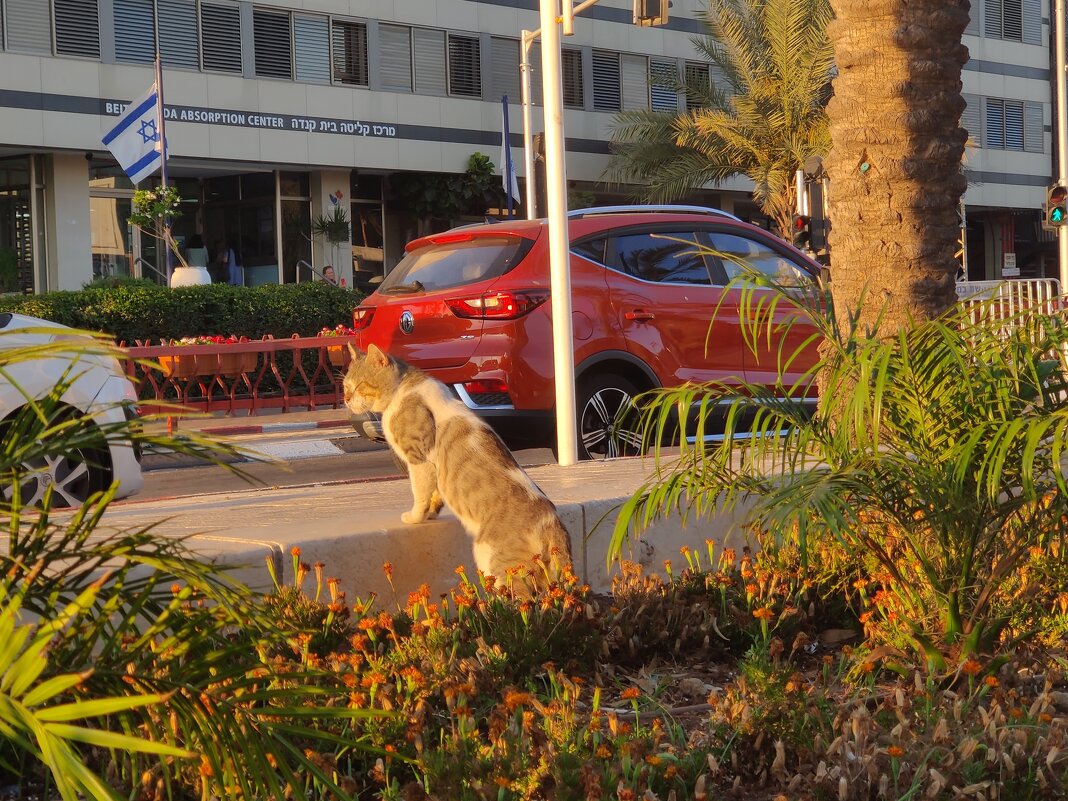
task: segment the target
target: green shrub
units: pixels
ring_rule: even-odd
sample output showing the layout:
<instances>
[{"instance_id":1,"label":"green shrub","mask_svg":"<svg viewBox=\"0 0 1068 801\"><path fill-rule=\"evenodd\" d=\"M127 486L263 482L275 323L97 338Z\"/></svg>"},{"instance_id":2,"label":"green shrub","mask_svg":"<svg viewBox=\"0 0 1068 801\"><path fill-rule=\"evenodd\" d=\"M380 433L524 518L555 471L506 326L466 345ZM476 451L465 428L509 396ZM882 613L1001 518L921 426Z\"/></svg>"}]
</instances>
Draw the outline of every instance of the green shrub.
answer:
<instances>
[{"instance_id":1,"label":"green shrub","mask_svg":"<svg viewBox=\"0 0 1068 801\"><path fill-rule=\"evenodd\" d=\"M364 296L358 291L334 286L324 282L238 287L222 284L171 289L150 285L124 285L112 287L92 287L79 291L62 291L0 299L0 311L18 312L77 328L107 333L120 342L131 344L138 340L185 337L214 334L244 336L257 339L269 334L280 338L298 334L304 336L315 336L322 328L351 323L352 311Z\"/></svg>"}]
</instances>

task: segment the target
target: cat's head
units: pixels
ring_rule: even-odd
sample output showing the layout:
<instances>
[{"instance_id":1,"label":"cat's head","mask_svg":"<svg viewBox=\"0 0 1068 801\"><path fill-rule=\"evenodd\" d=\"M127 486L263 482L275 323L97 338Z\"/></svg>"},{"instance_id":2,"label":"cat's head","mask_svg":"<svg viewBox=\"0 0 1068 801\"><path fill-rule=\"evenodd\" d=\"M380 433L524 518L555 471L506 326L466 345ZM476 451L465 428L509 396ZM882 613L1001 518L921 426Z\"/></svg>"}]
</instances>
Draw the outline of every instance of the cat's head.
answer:
<instances>
[{"instance_id":1,"label":"cat's head","mask_svg":"<svg viewBox=\"0 0 1068 801\"><path fill-rule=\"evenodd\" d=\"M359 352L350 343L349 348L352 358L343 383L345 404L352 413L361 414L369 411L381 412L388 406L403 375L403 370L400 364L392 359L375 345L370 345L366 354Z\"/></svg>"}]
</instances>

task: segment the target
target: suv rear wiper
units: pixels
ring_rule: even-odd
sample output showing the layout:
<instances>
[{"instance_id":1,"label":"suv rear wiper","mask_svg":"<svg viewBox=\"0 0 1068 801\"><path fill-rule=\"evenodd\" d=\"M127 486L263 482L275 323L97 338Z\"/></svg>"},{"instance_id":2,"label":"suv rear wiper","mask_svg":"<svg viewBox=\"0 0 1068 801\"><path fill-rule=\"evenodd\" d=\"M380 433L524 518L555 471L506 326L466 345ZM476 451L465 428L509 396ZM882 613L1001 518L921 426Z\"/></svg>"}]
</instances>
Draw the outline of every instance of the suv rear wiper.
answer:
<instances>
[{"instance_id":1,"label":"suv rear wiper","mask_svg":"<svg viewBox=\"0 0 1068 801\"><path fill-rule=\"evenodd\" d=\"M392 286L383 291L388 294L399 294L419 292L425 291L425 287L419 280L415 280L408 284L400 284Z\"/></svg>"}]
</instances>

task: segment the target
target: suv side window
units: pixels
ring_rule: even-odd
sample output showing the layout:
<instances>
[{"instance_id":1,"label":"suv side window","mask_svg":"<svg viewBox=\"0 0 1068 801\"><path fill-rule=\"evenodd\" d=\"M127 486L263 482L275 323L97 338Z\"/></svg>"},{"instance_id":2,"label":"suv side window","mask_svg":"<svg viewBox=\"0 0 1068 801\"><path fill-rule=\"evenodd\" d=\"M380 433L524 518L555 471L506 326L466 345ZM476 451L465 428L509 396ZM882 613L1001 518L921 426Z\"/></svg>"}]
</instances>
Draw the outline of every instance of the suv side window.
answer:
<instances>
[{"instance_id":1,"label":"suv side window","mask_svg":"<svg viewBox=\"0 0 1068 801\"><path fill-rule=\"evenodd\" d=\"M603 236L597 237L573 244L571 247L572 252L596 263L601 265L605 265L605 249L607 242L607 237Z\"/></svg>"},{"instance_id":2,"label":"suv side window","mask_svg":"<svg viewBox=\"0 0 1068 801\"><path fill-rule=\"evenodd\" d=\"M786 256L766 244L744 236L713 231L710 235L712 242L712 247L729 281L751 269L762 274L779 285L789 287L801 287L809 284L814 280L809 273Z\"/></svg>"},{"instance_id":3,"label":"suv side window","mask_svg":"<svg viewBox=\"0 0 1068 801\"><path fill-rule=\"evenodd\" d=\"M692 231L660 231L617 235L610 242L608 262L622 272L645 281L663 283L702 284L707 285L711 283L705 258Z\"/></svg>"}]
</instances>

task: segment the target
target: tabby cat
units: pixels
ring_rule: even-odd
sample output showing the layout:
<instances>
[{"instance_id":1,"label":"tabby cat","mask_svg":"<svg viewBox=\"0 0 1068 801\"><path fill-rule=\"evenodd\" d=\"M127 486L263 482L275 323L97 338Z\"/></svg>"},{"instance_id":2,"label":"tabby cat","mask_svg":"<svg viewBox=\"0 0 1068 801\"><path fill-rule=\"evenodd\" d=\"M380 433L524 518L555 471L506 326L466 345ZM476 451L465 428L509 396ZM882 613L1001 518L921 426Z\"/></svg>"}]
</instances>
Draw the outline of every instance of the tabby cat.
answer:
<instances>
[{"instance_id":1,"label":"tabby cat","mask_svg":"<svg viewBox=\"0 0 1068 801\"><path fill-rule=\"evenodd\" d=\"M570 565L569 537L555 507L517 463L511 453L491 428L451 394L444 384L369 345L366 356L349 345L352 359L344 381L344 401L353 413L379 412L387 442L408 468L414 500L411 510L402 514L402 522L413 524L435 517L446 503L472 538L474 560L478 569L502 582L525 566L536 587L558 578L560 569ZM512 590L521 595L528 595L525 582L515 582Z\"/></svg>"}]
</instances>

